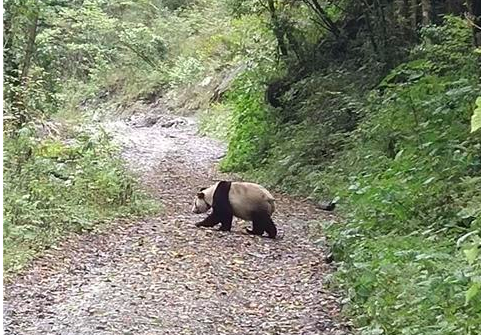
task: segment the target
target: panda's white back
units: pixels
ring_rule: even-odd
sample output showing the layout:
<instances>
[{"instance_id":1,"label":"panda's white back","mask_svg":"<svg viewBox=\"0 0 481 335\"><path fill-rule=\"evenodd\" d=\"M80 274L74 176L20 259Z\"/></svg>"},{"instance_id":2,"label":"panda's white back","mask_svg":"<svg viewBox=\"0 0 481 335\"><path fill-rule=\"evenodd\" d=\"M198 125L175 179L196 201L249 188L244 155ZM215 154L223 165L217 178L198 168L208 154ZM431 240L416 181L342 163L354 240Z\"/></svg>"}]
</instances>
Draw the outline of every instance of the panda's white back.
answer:
<instances>
[{"instance_id":1,"label":"panda's white back","mask_svg":"<svg viewBox=\"0 0 481 335\"><path fill-rule=\"evenodd\" d=\"M229 194L229 201L232 207L235 216L245 220L252 220L252 212L262 210L271 215L275 209L274 201L276 201L269 191L260 185L254 183L244 182L232 182Z\"/></svg>"}]
</instances>

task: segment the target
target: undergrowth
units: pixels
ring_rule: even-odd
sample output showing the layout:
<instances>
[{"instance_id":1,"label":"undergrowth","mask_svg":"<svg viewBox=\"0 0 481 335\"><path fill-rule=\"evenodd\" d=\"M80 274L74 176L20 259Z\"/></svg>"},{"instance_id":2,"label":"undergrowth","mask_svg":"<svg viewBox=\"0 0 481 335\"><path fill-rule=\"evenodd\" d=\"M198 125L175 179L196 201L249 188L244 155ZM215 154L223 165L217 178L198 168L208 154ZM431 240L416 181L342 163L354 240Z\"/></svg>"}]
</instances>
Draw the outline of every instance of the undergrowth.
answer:
<instances>
[{"instance_id":1,"label":"undergrowth","mask_svg":"<svg viewBox=\"0 0 481 335\"><path fill-rule=\"evenodd\" d=\"M118 156L118 152L104 132L97 130L93 132L85 130L75 133L75 137L68 139L48 136L42 139L37 138L33 127L27 126L19 130L17 137L4 136L4 219L3 226L4 258L3 258L5 274L15 273L19 270L40 251L55 244L57 240L69 232L80 232L89 231L96 228L102 223L117 217L141 215L158 210L157 206L137 187L136 183L126 170Z\"/></svg>"},{"instance_id":2,"label":"undergrowth","mask_svg":"<svg viewBox=\"0 0 481 335\"><path fill-rule=\"evenodd\" d=\"M481 258L479 254L481 222L481 139L478 134L469 132L473 104L480 91L475 58L470 49L470 34L461 20L450 19L444 27L424 29L425 42L413 51L412 60L395 68L367 98L368 115L352 135L351 149L341 153L321 175L324 181L337 180L329 188L344 199L347 216L344 225L328 227L327 231L333 243L334 252L340 263L338 278L340 287L348 292L348 312L355 316L362 333L417 334L476 334L481 326L481 296L480 292Z\"/></svg>"},{"instance_id":3,"label":"undergrowth","mask_svg":"<svg viewBox=\"0 0 481 335\"><path fill-rule=\"evenodd\" d=\"M232 121L232 112L229 106L218 104L216 105L212 105L207 111L202 111L199 117L200 122L199 126L199 130L202 135L207 135L223 141L228 142L230 137L230 132Z\"/></svg>"},{"instance_id":4,"label":"undergrowth","mask_svg":"<svg viewBox=\"0 0 481 335\"><path fill-rule=\"evenodd\" d=\"M90 60L83 74L70 78L64 94L66 102L74 107L87 99L98 99L100 95L110 104L126 104L141 100L149 101L164 94L168 90L191 85L205 77L207 73L213 73L232 57L225 37L231 29L223 18L223 6L217 2L201 1L173 9L164 3L153 5L145 3L126 2L122 4L94 2L89 6L82 6L81 14L77 13L78 23L71 28L68 35L62 35L60 31L53 30L45 32L66 45L61 51L61 57L65 58L76 57L80 53L85 60ZM75 9L59 13L59 21L71 16ZM89 29L89 37L85 39L82 33L84 29Z\"/></svg>"},{"instance_id":5,"label":"undergrowth","mask_svg":"<svg viewBox=\"0 0 481 335\"><path fill-rule=\"evenodd\" d=\"M102 130L89 131L89 117L102 117L140 100L152 103L163 94L175 88L189 90L190 85L215 72L234 57L240 37L226 38L232 27L225 20L225 8L222 1L166 1L144 2L128 1L120 3L92 0L84 2L29 3L9 1L6 7L7 39L5 58L6 64L4 113L6 117L4 139L4 268L8 274L17 271L42 249L51 245L68 232L89 230L114 217L147 213L155 207L139 189L118 158L118 153ZM245 34L247 23L242 23L235 31L240 35ZM60 124L62 134L56 134L56 125Z\"/></svg>"},{"instance_id":6,"label":"undergrowth","mask_svg":"<svg viewBox=\"0 0 481 335\"><path fill-rule=\"evenodd\" d=\"M421 43L412 50L409 59L394 68L372 88L365 78L373 82L376 72L366 67L357 70L347 62L334 64L295 82L283 96L284 105L280 108L267 107L261 95L262 80L248 83L249 77L240 77L225 103L234 109L228 154L221 165L224 169L238 171L272 186L316 199L340 197L339 207L343 217L342 223L325 226L338 266L335 284L346 293L346 313L353 318L361 334L477 334L481 328L481 204L481 140L479 130L470 134L470 122L476 99L481 93L476 57L471 46L471 32L462 19L447 17L443 26L429 26L423 29Z\"/></svg>"}]
</instances>

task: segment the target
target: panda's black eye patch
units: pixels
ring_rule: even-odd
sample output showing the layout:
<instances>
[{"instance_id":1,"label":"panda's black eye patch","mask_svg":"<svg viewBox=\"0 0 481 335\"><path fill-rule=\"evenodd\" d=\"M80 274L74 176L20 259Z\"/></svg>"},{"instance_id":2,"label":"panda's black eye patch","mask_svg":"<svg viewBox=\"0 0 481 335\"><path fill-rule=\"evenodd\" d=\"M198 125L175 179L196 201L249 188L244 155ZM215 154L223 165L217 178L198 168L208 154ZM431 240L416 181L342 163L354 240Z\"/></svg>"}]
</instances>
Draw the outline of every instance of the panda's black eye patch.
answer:
<instances>
[{"instance_id":1,"label":"panda's black eye patch","mask_svg":"<svg viewBox=\"0 0 481 335\"><path fill-rule=\"evenodd\" d=\"M200 188L200 191L203 191L207 189L207 187L204 187Z\"/></svg>"}]
</instances>

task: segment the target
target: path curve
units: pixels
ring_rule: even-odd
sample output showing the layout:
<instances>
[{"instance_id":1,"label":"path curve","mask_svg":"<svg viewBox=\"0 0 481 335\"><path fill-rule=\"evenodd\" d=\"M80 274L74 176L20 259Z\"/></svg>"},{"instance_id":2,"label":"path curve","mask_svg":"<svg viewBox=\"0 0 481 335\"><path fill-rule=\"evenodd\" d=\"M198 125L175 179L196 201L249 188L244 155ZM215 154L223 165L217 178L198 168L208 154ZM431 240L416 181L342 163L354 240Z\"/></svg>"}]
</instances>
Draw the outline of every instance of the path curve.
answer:
<instances>
[{"instance_id":1,"label":"path curve","mask_svg":"<svg viewBox=\"0 0 481 335\"><path fill-rule=\"evenodd\" d=\"M164 212L157 217L138 221L118 220L107 233L73 235L35 261L4 288L4 325L6 334L126 334L227 334L231 335L262 334L347 334L347 330L339 321L339 298L323 286L331 267L324 263L325 253L306 238L308 221L324 215L308 204L277 194L277 211L273 218L284 239L274 240L244 235L245 222L235 221L231 234L192 226L203 217L190 213L191 199L196 190L226 176L216 173L215 164L226 149L221 143L197 135L195 118L164 115L154 123L144 117L128 122L120 121L106 125L124 148L123 154L131 169L140 173L142 184L164 204Z\"/></svg>"}]
</instances>

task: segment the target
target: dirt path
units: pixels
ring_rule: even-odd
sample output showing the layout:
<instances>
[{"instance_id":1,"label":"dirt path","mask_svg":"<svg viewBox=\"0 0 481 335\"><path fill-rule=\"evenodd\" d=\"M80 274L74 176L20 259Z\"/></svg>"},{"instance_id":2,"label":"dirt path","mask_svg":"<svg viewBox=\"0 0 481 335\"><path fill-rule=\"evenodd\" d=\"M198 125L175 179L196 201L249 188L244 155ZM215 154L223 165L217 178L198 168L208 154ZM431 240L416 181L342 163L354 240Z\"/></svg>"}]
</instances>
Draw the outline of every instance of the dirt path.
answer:
<instances>
[{"instance_id":1,"label":"dirt path","mask_svg":"<svg viewBox=\"0 0 481 335\"><path fill-rule=\"evenodd\" d=\"M165 210L159 217L135 222L117 222L107 233L73 236L31 264L25 272L5 287L4 324L6 334L230 334L347 334L337 320L339 310L338 299L322 285L330 269L324 262L323 250L314 246L305 236L308 221L322 215L311 206L280 195L274 220L284 238L276 241L243 234L246 223L236 221L230 234L192 226L203 217L190 213L192 196L198 188L222 177L215 172L214 165L226 148L212 139L197 137L195 119L164 116L151 127L136 127L120 121L109 125L124 146L124 156L133 170L142 172L142 182L164 204Z\"/></svg>"}]
</instances>

